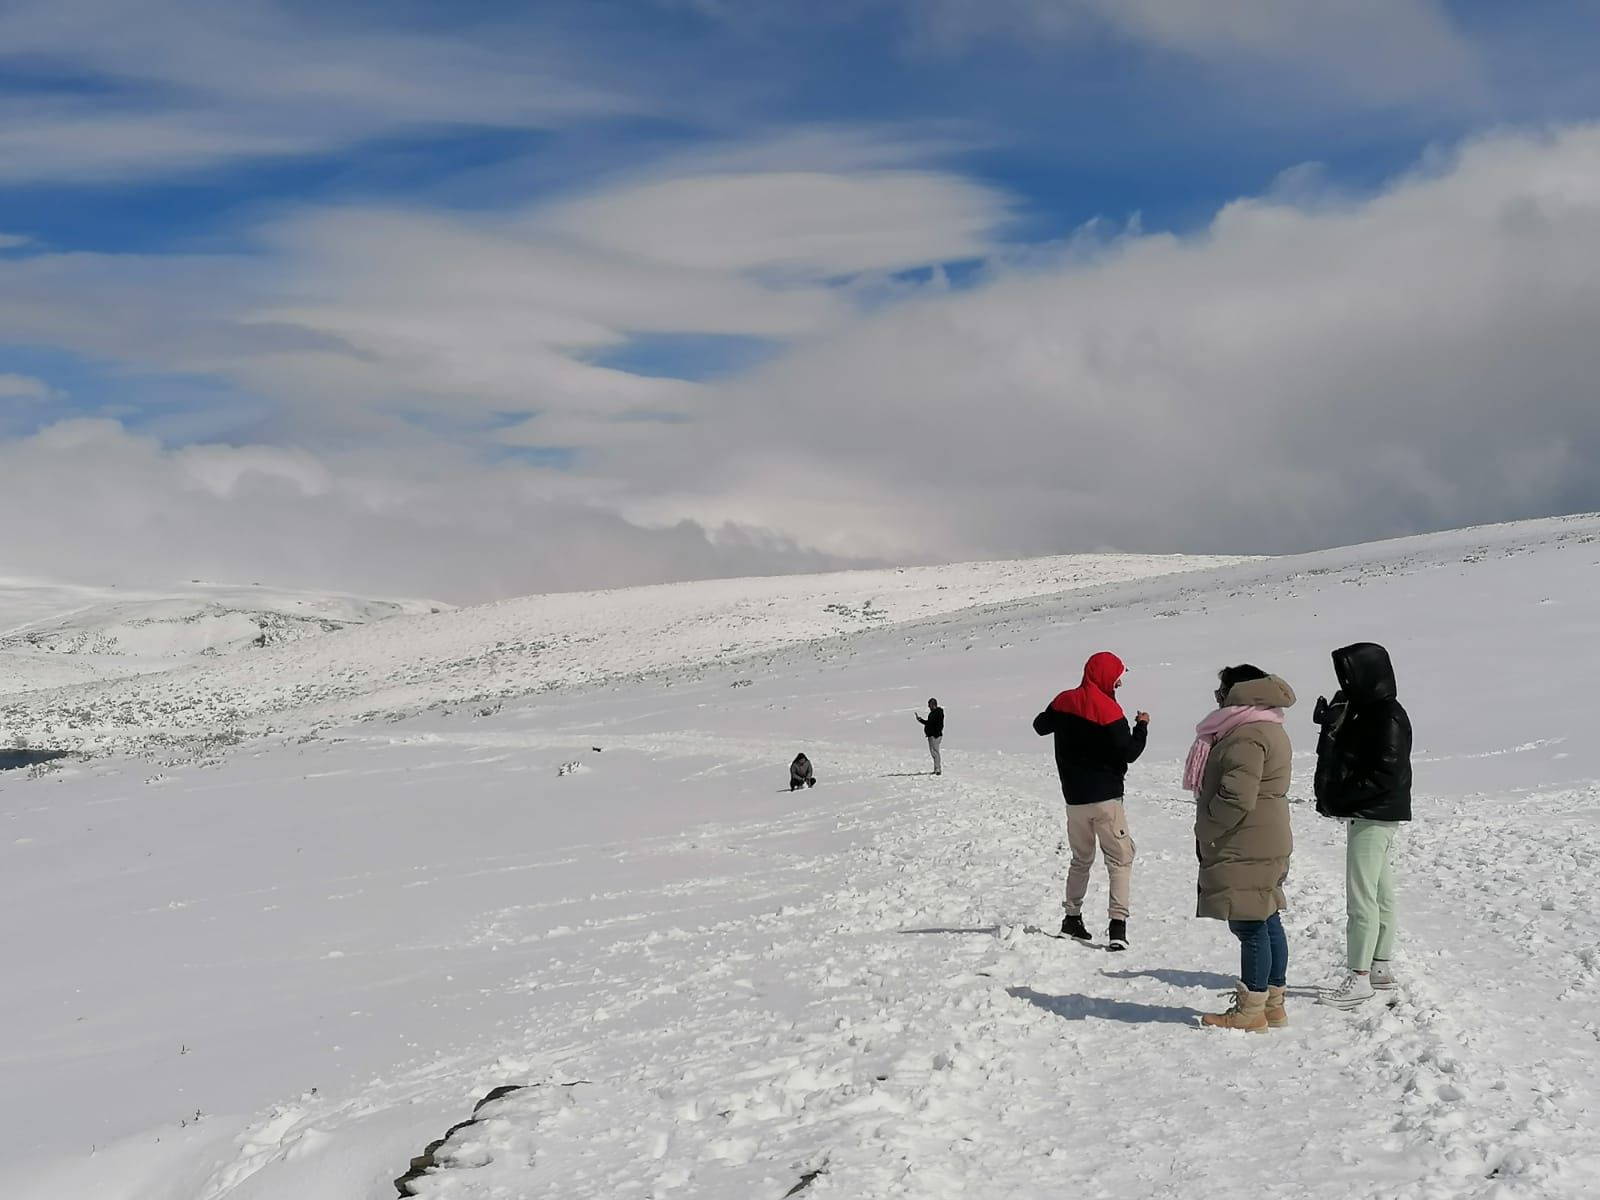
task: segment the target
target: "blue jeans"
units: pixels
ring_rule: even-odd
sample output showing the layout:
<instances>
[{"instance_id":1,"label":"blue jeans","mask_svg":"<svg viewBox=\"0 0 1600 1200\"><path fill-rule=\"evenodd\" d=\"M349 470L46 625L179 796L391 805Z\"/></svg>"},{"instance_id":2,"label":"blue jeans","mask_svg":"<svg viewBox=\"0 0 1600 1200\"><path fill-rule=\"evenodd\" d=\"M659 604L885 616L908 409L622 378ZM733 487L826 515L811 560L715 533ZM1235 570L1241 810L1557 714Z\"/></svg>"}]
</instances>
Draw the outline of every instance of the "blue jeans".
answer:
<instances>
[{"instance_id":1,"label":"blue jeans","mask_svg":"<svg viewBox=\"0 0 1600 1200\"><path fill-rule=\"evenodd\" d=\"M1269 919L1254 921L1228 921L1228 927L1241 943L1241 980L1250 992L1264 992L1268 986L1285 987L1288 956L1287 942L1279 914L1274 913Z\"/></svg>"}]
</instances>

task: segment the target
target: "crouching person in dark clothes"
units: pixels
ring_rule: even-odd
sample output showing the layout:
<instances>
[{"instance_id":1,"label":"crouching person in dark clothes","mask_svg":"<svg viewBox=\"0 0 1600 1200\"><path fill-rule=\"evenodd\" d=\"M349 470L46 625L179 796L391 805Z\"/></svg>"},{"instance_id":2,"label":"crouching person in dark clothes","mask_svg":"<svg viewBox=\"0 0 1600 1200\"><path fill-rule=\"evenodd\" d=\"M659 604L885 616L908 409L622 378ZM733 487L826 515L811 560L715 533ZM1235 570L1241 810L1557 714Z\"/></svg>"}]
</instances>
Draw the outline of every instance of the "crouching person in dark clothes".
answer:
<instances>
[{"instance_id":1,"label":"crouching person in dark clothes","mask_svg":"<svg viewBox=\"0 0 1600 1200\"><path fill-rule=\"evenodd\" d=\"M790 773L790 790L793 791L803 786L810 787L815 786L816 780L811 762L803 752L797 755L791 764Z\"/></svg>"}]
</instances>

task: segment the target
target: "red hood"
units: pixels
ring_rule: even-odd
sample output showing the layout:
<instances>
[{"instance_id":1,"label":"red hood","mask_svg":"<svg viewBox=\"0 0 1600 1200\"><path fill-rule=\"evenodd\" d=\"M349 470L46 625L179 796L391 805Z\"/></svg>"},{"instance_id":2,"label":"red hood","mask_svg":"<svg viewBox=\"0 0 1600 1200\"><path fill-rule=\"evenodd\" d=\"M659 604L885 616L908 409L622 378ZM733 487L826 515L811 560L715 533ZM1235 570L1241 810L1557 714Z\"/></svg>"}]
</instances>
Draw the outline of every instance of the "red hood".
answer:
<instances>
[{"instance_id":1,"label":"red hood","mask_svg":"<svg viewBox=\"0 0 1600 1200\"><path fill-rule=\"evenodd\" d=\"M1060 693L1051 704L1052 709L1084 718L1096 724L1106 724L1126 719L1124 711L1115 698L1115 685L1125 672L1125 666L1115 654L1102 651L1091 656L1085 666L1083 680L1079 687Z\"/></svg>"}]
</instances>

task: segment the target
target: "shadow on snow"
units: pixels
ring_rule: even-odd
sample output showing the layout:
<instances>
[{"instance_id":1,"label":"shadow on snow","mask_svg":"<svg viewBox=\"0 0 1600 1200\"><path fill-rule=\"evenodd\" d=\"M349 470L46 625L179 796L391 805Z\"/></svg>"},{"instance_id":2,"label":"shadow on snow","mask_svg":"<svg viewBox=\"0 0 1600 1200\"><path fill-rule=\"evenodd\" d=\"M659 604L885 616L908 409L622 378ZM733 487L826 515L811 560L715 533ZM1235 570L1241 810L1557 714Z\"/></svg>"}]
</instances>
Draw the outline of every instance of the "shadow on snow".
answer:
<instances>
[{"instance_id":1,"label":"shadow on snow","mask_svg":"<svg viewBox=\"0 0 1600 1200\"><path fill-rule=\"evenodd\" d=\"M69 751L58 750L7 749L0 751L0 770L18 769L56 760L69 756Z\"/></svg>"},{"instance_id":2,"label":"shadow on snow","mask_svg":"<svg viewBox=\"0 0 1600 1200\"><path fill-rule=\"evenodd\" d=\"M986 926L984 927L933 927L897 930L901 934L980 934L992 936L997 935L999 931L999 926Z\"/></svg>"},{"instance_id":3,"label":"shadow on snow","mask_svg":"<svg viewBox=\"0 0 1600 1200\"><path fill-rule=\"evenodd\" d=\"M1140 1024L1163 1023L1193 1025L1202 1013L1194 1008L1161 1006L1091 997L1076 994L1060 995L1045 995L1027 987L1007 988L1008 995L1026 1001L1056 1016L1070 1020L1100 1019Z\"/></svg>"}]
</instances>

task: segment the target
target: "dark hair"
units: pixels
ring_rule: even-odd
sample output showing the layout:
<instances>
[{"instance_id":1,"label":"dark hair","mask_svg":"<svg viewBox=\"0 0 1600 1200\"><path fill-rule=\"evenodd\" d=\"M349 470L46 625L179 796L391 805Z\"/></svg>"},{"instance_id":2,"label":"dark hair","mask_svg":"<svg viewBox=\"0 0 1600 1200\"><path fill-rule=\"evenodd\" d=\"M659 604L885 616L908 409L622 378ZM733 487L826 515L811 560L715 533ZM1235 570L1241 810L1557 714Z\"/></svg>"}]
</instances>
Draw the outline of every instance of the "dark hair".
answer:
<instances>
[{"instance_id":1,"label":"dark hair","mask_svg":"<svg viewBox=\"0 0 1600 1200\"><path fill-rule=\"evenodd\" d=\"M1241 664L1223 668L1218 672L1219 684L1219 692L1225 696L1238 683L1268 678L1268 673L1251 664Z\"/></svg>"}]
</instances>

